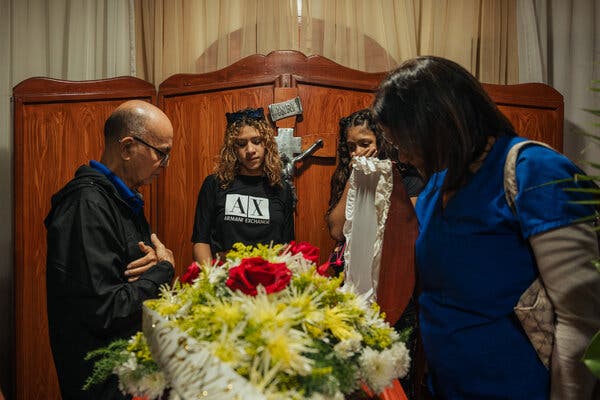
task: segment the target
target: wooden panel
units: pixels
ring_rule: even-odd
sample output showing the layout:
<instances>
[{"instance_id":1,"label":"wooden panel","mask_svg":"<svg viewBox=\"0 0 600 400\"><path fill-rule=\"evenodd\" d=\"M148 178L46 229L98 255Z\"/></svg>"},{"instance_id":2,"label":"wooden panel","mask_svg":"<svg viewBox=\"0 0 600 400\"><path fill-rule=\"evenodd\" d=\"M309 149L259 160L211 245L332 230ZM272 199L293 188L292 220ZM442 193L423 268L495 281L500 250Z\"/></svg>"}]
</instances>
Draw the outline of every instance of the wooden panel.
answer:
<instances>
[{"instance_id":1,"label":"wooden panel","mask_svg":"<svg viewBox=\"0 0 600 400\"><path fill-rule=\"evenodd\" d=\"M503 85L483 84L484 88L505 115L511 120L519 135L544 142L550 145L558 151L563 151L563 132L564 110L563 96L553 88L541 83L530 83L515 85Z\"/></svg>"},{"instance_id":2,"label":"wooden panel","mask_svg":"<svg viewBox=\"0 0 600 400\"><path fill-rule=\"evenodd\" d=\"M389 209L382 248L382 262L380 267L379 282L377 293L377 301L385 315L387 321L393 326L397 323L409 302L415 287L416 278L414 246L418 235L418 225L415 212L403 185L395 184L402 179L398 171L394 170L393 180L394 184L391 196Z\"/></svg>"},{"instance_id":3,"label":"wooden panel","mask_svg":"<svg viewBox=\"0 0 600 400\"><path fill-rule=\"evenodd\" d=\"M505 106L499 105L499 109L511 120L517 132L520 136L524 136L534 140L545 142L557 150L562 152L563 146L563 140L562 129L557 130L557 126L562 127L562 121L553 110L529 108L514 106Z\"/></svg>"},{"instance_id":4,"label":"wooden panel","mask_svg":"<svg viewBox=\"0 0 600 400\"><path fill-rule=\"evenodd\" d=\"M308 56L296 51L275 51L265 55L255 55L249 56L221 70L204 74L178 74L169 78L161 84L159 90L162 95L166 96L174 94L178 95L197 92L199 88L206 90L219 90L238 87L245 85L254 85L271 82L276 78L280 78L280 86L287 87L296 86L292 84L290 74L300 81L306 80L316 84L373 91L385 74L381 73L367 73L347 68L319 55Z\"/></svg>"},{"instance_id":5,"label":"wooden panel","mask_svg":"<svg viewBox=\"0 0 600 400\"><path fill-rule=\"evenodd\" d=\"M15 357L16 399L56 399L60 397L56 375L50 349L47 324L45 279L46 233L43 221L50 208L50 197L72 178L78 166L86 163L91 159L99 159L103 148L103 128L105 120L112 110L125 100L137 98L155 101L155 88L148 83L134 78L119 78L110 80L83 82L60 81L40 78L32 78L21 83L14 88L14 247L15 304ZM154 206L151 191L146 191L146 198L150 209Z\"/></svg>"}]
</instances>

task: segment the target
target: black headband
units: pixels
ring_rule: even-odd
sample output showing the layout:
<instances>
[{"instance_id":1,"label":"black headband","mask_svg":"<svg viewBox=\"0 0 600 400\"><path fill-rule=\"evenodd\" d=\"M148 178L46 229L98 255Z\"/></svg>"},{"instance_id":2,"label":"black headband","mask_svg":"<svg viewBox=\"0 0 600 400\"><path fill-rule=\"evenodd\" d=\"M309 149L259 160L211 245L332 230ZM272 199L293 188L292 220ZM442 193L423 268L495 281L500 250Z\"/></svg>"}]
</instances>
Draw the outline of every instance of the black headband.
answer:
<instances>
[{"instance_id":1,"label":"black headband","mask_svg":"<svg viewBox=\"0 0 600 400\"><path fill-rule=\"evenodd\" d=\"M256 120L263 120L265 119L263 107L259 108L247 108L243 110L231 113L226 113L227 125L230 125L236 122L241 121L245 119Z\"/></svg>"}]
</instances>

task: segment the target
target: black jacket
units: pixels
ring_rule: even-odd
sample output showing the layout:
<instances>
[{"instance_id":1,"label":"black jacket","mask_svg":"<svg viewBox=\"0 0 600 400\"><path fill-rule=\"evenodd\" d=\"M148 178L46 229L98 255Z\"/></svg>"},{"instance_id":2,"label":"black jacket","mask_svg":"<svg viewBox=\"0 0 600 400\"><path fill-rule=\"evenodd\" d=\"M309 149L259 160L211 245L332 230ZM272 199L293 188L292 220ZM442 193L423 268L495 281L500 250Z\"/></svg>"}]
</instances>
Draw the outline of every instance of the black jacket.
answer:
<instances>
[{"instance_id":1,"label":"black jacket","mask_svg":"<svg viewBox=\"0 0 600 400\"><path fill-rule=\"evenodd\" d=\"M48 314L50 341L63 399L114 399L125 398L119 391L114 378L105 385L95 386L88 392L80 390L92 370L93 362L84 361L85 355L90 351L107 345L117 338L128 338L141 328L141 310L143 300L157 297L160 285L170 283L174 274L173 266L168 262L161 262L148 270L136 281L129 283L124 275L126 264L143 256L137 245L140 240L150 245L150 228L143 214L136 215L127 203L122 199L113 185L103 174L88 166L81 166L77 171L74 179L52 197L52 208L45 221L47 232L47 250L46 273Z\"/></svg>"}]
</instances>

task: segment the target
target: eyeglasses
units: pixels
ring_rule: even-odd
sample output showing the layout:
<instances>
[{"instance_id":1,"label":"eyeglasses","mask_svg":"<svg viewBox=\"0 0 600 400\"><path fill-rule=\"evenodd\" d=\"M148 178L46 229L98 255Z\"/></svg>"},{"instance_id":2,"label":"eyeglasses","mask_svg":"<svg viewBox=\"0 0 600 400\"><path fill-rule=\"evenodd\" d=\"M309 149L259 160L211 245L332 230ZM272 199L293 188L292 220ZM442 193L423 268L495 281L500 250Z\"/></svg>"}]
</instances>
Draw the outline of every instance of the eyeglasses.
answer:
<instances>
[{"instance_id":1,"label":"eyeglasses","mask_svg":"<svg viewBox=\"0 0 600 400\"><path fill-rule=\"evenodd\" d=\"M155 151L159 156L160 160L160 166L164 166L168 163L170 156L170 154L163 151L148 143L142 139L136 136L132 136L133 139L139 142Z\"/></svg>"}]
</instances>

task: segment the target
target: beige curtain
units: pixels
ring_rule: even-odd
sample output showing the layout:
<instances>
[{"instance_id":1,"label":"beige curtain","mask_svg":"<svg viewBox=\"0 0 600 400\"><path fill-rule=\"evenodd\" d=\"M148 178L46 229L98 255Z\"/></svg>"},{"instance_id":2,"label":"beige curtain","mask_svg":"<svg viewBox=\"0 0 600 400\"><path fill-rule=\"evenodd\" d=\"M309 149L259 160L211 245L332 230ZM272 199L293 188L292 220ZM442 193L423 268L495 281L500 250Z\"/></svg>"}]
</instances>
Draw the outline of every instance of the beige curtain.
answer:
<instances>
[{"instance_id":1,"label":"beige curtain","mask_svg":"<svg viewBox=\"0 0 600 400\"><path fill-rule=\"evenodd\" d=\"M84 80L104 78L120 75L131 75L135 73L131 51L133 44L131 35L132 15L129 1L115 0L10 0L12 26L11 33L13 46L11 52L12 84L32 76L43 76L74 80Z\"/></svg>"},{"instance_id":2,"label":"beige curtain","mask_svg":"<svg viewBox=\"0 0 600 400\"><path fill-rule=\"evenodd\" d=\"M478 66L476 74L481 81L489 83L510 84L518 83L519 63L517 32L517 23L516 0L484 0L481 4L480 29L480 37L478 57Z\"/></svg>"},{"instance_id":3,"label":"beige curtain","mask_svg":"<svg viewBox=\"0 0 600 400\"><path fill-rule=\"evenodd\" d=\"M300 50L308 54L320 54L348 67L373 72L390 70L404 60L420 55L436 55L452 59L465 67L485 82L496 83L516 83L518 78L518 60L516 18L516 0L303 0Z\"/></svg>"},{"instance_id":4,"label":"beige curtain","mask_svg":"<svg viewBox=\"0 0 600 400\"><path fill-rule=\"evenodd\" d=\"M265 54L278 49L298 49L298 39L297 4L295 0L135 0L137 44L136 52L137 56L138 76L158 85L169 76L178 73L198 73L221 69L246 56L254 54Z\"/></svg>"},{"instance_id":5,"label":"beige curtain","mask_svg":"<svg viewBox=\"0 0 600 400\"><path fill-rule=\"evenodd\" d=\"M26 78L40 76L71 80L88 80L135 74L133 55L133 3L126 0L0 0L0 119L0 220L4 222L0 227L0 253L6 256L0 259L0 327L0 380L0 386L5 395L10 394L13 383L10 378L13 335L13 299L12 230L12 156L13 152L11 98L13 87Z\"/></svg>"},{"instance_id":6,"label":"beige curtain","mask_svg":"<svg viewBox=\"0 0 600 400\"><path fill-rule=\"evenodd\" d=\"M434 54L452 59L460 63L486 83L515 83L518 79L518 63L516 9L516 0L136 0L137 65L138 76L157 84L172 74L208 72L222 68L247 55L267 53L274 50L299 50L308 55L320 54L350 68L371 72L390 70L402 61L419 55Z\"/></svg>"},{"instance_id":7,"label":"beige curtain","mask_svg":"<svg viewBox=\"0 0 600 400\"><path fill-rule=\"evenodd\" d=\"M588 162L598 163L600 156L600 147L581 133L600 135L597 125L600 120L584 109L600 109L600 94L591 91L592 80L600 80L600 3L596 0L518 0L519 14L519 49L520 77L522 82L544 82L554 87L564 96L565 107L564 148L565 154L578 163L591 174L599 175L598 169L590 166Z\"/></svg>"}]
</instances>

